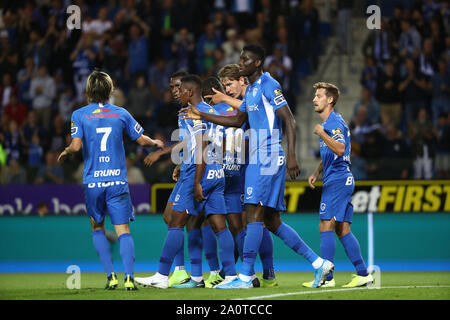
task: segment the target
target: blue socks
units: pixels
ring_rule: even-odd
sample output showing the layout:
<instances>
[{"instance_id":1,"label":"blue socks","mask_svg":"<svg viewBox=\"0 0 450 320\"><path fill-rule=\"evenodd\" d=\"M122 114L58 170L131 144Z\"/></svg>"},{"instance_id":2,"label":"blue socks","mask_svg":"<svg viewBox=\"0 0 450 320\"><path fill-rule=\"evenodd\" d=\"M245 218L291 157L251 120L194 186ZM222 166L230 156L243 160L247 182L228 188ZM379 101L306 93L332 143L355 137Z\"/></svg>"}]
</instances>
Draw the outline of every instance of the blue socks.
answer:
<instances>
[{"instance_id":1,"label":"blue socks","mask_svg":"<svg viewBox=\"0 0 450 320\"><path fill-rule=\"evenodd\" d=\"M105 235L105 231L103 230L96 230L92 232L92 235L93 243L101 262L108 277L109 277L114 270L113 267L111 256L110 247Z\"/></svg>"},{"instance_id":2,"label":"blue socks","mask_svg":"<svg viewBox=\"0 0 450 320\"><path fill-rule=\"evenodd\" d=\"M181 249L183 245L184 241L184 228L168 228L168 232L162 249L158 270L160 274L168 276L169 275L171 266L173 262L174 258Z\"/></svg>"},{"instance_id":3,"label":"blue socks","mask_svg":"<svg viewBox=\"0 0 450 320\"><path fill-rule=\"evenodd\" d=\"M190 259L191 267L191 276L196 277L202 277L202 245L203 243L202 238L202 234L200 229L193 229L188 232L188 250Z\"/></svg>"},{"instance_id":4,"label":"blue socks","mask_svg":"<svg viewBox=\"0 0 450 320\"><path fill-rule=\"evenodd\" d=\"M326 231L324 232L320 232L320 243L321 257L330 261L334 263L334 258L336 249L336 245L335 232L333 231ZM326 281L331 281L333 278L333 272L332 272L327 276Z\"/></svg>"},{"instance_id":5,"label":"blue socks","mask_svg":"<svg viewBox=\"0 0 450 320\"><path fill-rule=\"evenodd\" d=\"M267 280L275 279L275 275L273 263L273 239L270 232L267 228L263 228L263 233L261 243L259 250L259 255L262 263L263 269L263 278Z\"/></svg>"},{"instance_id":6,"label":"blue socks","mask_svg":"<svg viewBox=\"0 0 450 320\"><path fill-rule=\"evenodd\" d=\"M184 235L183 237L182 246L180 250L176 255L174 259L174 265L180 267L180 266L184 267L185 265L185 259L184 242Z\"/></svg>"},{"instance_id":7,"label":"blue socks","mask_svg":"<svg viewBox=\"0 0 450 320\"><path fill-rule=\"evenodd\" d=\"M243 253L243 262L241 270L241 274L246 276L250 276L254 275L254 265L256 258L257 253L260 247L261 242L263 234L263 222L251 222L253 223L248 223L247 228L247 233L245 237Z\"/></svg>"},{"instance_id":8,"label":"blue socks","mask_svg":"<svg viewBox=\"0 0 450 320\"><path fill-rule=\"evenodd\" d=\"M286 224L282 223L275 233L275 234L284 241L284 243L297 253L301 255L307 259L311 264L318 258L319 258L317 254L302 240L296 231Z\"/></svg>"},{"instance_id":9,"label":"blue socks","mask_svg":"<svg viewBox=\"0 0 450 320\"><path fill-rule=\"evenodd\" d=\"M134 269L135 255L134 242L132 237L130 233L126 233L121 235L118 239L120 244L120 254L122 258L124 269L125 277L130 274L130 277L133 277Z\"/></svg>"},{"instance_id":10,"label":"blue socks","mask_svg":"<svg viewBox=\"0 0 450 320\"><path fill-rule=\"evenodd\" d=\"M217 241L219 245L219 253L220 257L224 270L226 276L232 276L236 275L235 261L234 254L234 241L231 233L229 229L225 227L225 229L221 231L216 234L217 238Z\"/></svg>"},{"instance_id":11,"label":"blue socks","mask_svg":"<svg viewBox=\"0 0 450 320\"><path fill-rule=\"evenodd\" d=\"M357 272L357 275L362 276L366 276L368 275L366 266L362 257L360 248L358 240L355 237L350 231L349 233L340 238L339 239L344 247L346 253L348 257L352 263L355 267Z\"/></svg>"},{"instance_id":12,"label":"blue socks","mask_svg":"<svg viewBox=\"0 0 450 320\"><path fill-rule=\"evenodd\" d=\"M216 235L209 224L201 228L201 234L203 238L203 248L204 254L210 269L210 271L215 271L220 269L217 253L217 242Z\"/></svg>"},{"instance_id":13,"label":"blue socks","mask_svg":"<svg viewBox=\"0 0 450 320\"><path fill-rule=\"evenodd\" d=\"M234 236L235 250L236 252L236 249L240 257L242 262L243 258L244 242L244 241L246 234L246 232L244 228L239 232L239 233ZM237 261L237 259L234 260Z\"/></svg>"}]
</instances>

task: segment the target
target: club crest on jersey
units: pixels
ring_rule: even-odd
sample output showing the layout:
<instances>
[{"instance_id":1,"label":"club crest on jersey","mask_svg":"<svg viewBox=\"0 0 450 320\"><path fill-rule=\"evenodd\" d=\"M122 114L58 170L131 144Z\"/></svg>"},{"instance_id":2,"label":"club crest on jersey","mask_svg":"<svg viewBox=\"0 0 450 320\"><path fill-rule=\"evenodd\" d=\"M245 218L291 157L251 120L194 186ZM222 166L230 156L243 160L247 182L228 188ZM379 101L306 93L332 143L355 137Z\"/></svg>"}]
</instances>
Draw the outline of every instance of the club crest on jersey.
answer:
<instances>
[{"instance_id":1,"label":"club crest on jersey","mask_svg":"<svg viewBox=\"0 0 450 320\"><path fill-rule=\"evenodd\" d=\"M249 196L252 195L253 191L253 188L252 187L248 187L247 189L247 193Z\"/></svg>"},{"instance_id":2,"label":"club crest on jersey","mask_svg":"<svg viewBox=\"0 0 450 320\"><path fill-rule=\"evenodd\" d=\"M254 98L257 94L258 88L255 87L255 89L254 87L252 93L253 95Z\"/></svg>"},{"instance_id":3,"label":"club crest on jersey","mask_svg":"<svg viewBox=\"0 0 450 320\"><path fill-rule=\"evenodd\" d=\"M274 91L275 95L278 96L282 95L282 93L281 89L277 89L275 90Z\"/></svg>"},{"instance_id":4,"label":"club crest on jersey","mask_svg":"<svg viewBox=\"0 0 450 320\"><path fill-rule=\"evenodd\" d=\"M134 127L134 129L137 133L141 133L139 132L143 129L142 128L139 124L140 123L136 123Z\"/></svg>"}]
</instances>

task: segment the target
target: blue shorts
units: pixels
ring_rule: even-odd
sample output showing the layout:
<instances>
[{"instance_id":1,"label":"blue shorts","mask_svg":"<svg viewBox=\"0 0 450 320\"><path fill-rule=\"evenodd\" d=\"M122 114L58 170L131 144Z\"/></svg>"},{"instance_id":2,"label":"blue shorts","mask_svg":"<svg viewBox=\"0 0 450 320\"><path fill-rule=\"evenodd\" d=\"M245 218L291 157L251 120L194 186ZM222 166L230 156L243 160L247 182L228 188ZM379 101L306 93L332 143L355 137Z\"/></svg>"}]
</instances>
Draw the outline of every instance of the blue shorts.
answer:
<instances>
[{"instance_id":1,"label":"blue shorts","mask_svg":"<svg viewBox=\"0 0 450 320\"><path fill-rule=\"evenodd\" d=\"M339 222L347 222L352 223L353 212L352 197L354 190L354 178L350 175L339 179L331 181L323 186L320 208L320 220L329 220L334 219Z\"/></svg>"},{"instance_id":2,"label":"blue shorts","mask_svg":"<svg viewBox=\"0 0 450 320\"><path fill-rule=\"evenodd\" d=\"M128 223L135 220L134 213L131 201L128 184L127 182L117 181L112 182L105 182L84 184L83 186L85 198L86 208L88 216L100 224L104 219L107 211L108 211L113 225L127 224Z\"/></svg>"},{"instance_id":3,"label":"blue shorts","mask_svg":"<svg viewBox=\"0 0 450 320\"><path fill-rule=\"evenodd\" d=\"M175 200L176 194L177 194L179 189L181 185L180 181L181 181L184 171L183 169L181 172L180 170L180 175L178 180L175 185L169 197L168 202L174 202Z\"/></svg>"},{"instance_id":4,"label":"blue shorts","mask_svg":"<svg viewBox=\"0 0 450 320\"><path fill-rule=\"evenodd\" d=\"M238 175L234 175L230 176L225 176L225 189L224 194L226 209L226 213L241 213L243 209L243 204L242 189L241 184L242 176Z\"/></svg>"},{"instance_id":5,"label":"blue shorts","mask_svg":"<svg viewBox=\"0 0 450 320\"><path fill-rule=\"evenodd\" d=\"M169 200L174 194L173 200L173 204L172 209L175 211L182 212L187 211L188 214L192 214L197 215L197 214L194 202L193 191L195 171L195 165L187 166L183 171L183 172L175 186L176 190L174 189Z\"/></svg>"},{"instance_id":6,"label":"blue shorts","mask_svg":"<svg viewBox=\"0 0 450 320\"><path fill-rule=\"evenodd\" d=\"M227 212L224 195L225 187L225 178L223 169L221 165L216 163L212 164L208 164L205 169L204 175L203 175L201 183L203 196L208 199L200 203L194 200L195 206L197 212L204 212L206 216L213 214L226 214ZM192 196L193 198L193 191Z\"/></svg>"},{"instance_id":7,"label":"blue shorts","mask_svg":"<svg viewBox=\"0 0 450 320\"><path fill-rule=\"evenodd\" d=\"M260 204L266 207L270 207L278 211L286 211L286 205L285 207L284 197L286 173L286 164L284 156L283 156L281 164L277 162L271 167L260 164L249 164L247 167L245 177L245 198L244 200L245 204Z\"/></svg>"}]
</instances>

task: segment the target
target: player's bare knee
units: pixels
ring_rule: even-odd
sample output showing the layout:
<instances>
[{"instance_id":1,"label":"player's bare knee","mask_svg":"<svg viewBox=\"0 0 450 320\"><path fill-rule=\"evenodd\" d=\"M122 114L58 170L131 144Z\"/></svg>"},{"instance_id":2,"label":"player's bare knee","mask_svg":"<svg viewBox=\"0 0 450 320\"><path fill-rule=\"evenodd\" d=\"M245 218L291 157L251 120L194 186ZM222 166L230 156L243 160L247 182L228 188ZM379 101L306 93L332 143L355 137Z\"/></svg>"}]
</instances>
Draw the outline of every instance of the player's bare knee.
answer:
<instances>
[{"instance_id":1,"label":"player's bare knee","mask_svg":"<svg viewBox=\"0 0 450 320\"><path fill-rule=\"evenodd\" d=\"M104 220L101 222L96 222L94 219L90 218L91 228L92 226L92 231L101 230L105 230L104 225Z\"/></svg>"},{"instance_id":2,"label":"player's bare knee","mask_svg":"<svg viewBox=\"0 0 450 320\"><path fill-rule=\"evenodd\" d=\"M334 231L336 228L335 220L333 219L329 219L331 220L320 220L319 227L319 232L321 232ZM337 234L337 229L336 232Z\"/></svg>"}]
</instances>

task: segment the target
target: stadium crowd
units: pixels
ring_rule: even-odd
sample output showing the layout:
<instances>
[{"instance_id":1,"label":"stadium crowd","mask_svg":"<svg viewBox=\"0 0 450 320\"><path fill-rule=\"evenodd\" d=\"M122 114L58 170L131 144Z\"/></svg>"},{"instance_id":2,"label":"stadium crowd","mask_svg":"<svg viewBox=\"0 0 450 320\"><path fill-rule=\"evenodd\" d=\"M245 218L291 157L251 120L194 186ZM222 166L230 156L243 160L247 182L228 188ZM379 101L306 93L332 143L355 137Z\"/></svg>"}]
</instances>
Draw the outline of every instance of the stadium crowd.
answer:
<instances>
[{"instance_id":1,"label":"stadium crowd","mask_svg":"<svg viewBox=\"0 0 450 320\"><path fill-rule=\"evenodd\" d=\"M450 1L423 0L415 2L409 9L397 4L394 10L393 16L382 20L380 29L373 30L365 40L362 50L365 57L365 64L361 74L361 99L354 107L354 112L350 127L352 131L352 171L356 180L373 179L450 179Z\"/></svg>"},{"instance_id":2,"label":"stadium crowd","mask_svg":"<svg viewBox=\"0 0 450 320\"><path fill-rule=\"evenodd\" d=\"M246 43L260 43L268 50L264 68L281 83L292 111L296 112L296 97L300 90L298 78L316 70L324 36L314 0L245 1L229 0L105 0L101 1L28 0L8 2L0 15L0 184L42 183L82 183L81 154L75 155L75 161L66 161L61 165L56 162L57 154L70 142L70 119L72 111L86 104L84 90L87 77L96 67L113 76L115 89L111 103L126 107L141 124L147 133L170 144L171 134L177 127L177 107L171 99L169 88L169 77L174 71L184 70L206 77L213 75L224 65L238 62L241 49ZM351 127L353 136L352 167L356 179L409 178L450 178L449 162L450 46L448 1L427 1L419 1L410 9L396 7L394 16L383 23L382 28L371 33L364 46L364 52L367 57L361 80L363 88L360 102L356 105ZM171 181L172 162L170 156L148 168L142 165L146 150L126 144L129 183ZM81 8L81 29L68 29L66 7L73 3ZM348 1L336 1L344 5Z\"/></svg>"}]
</instances>

